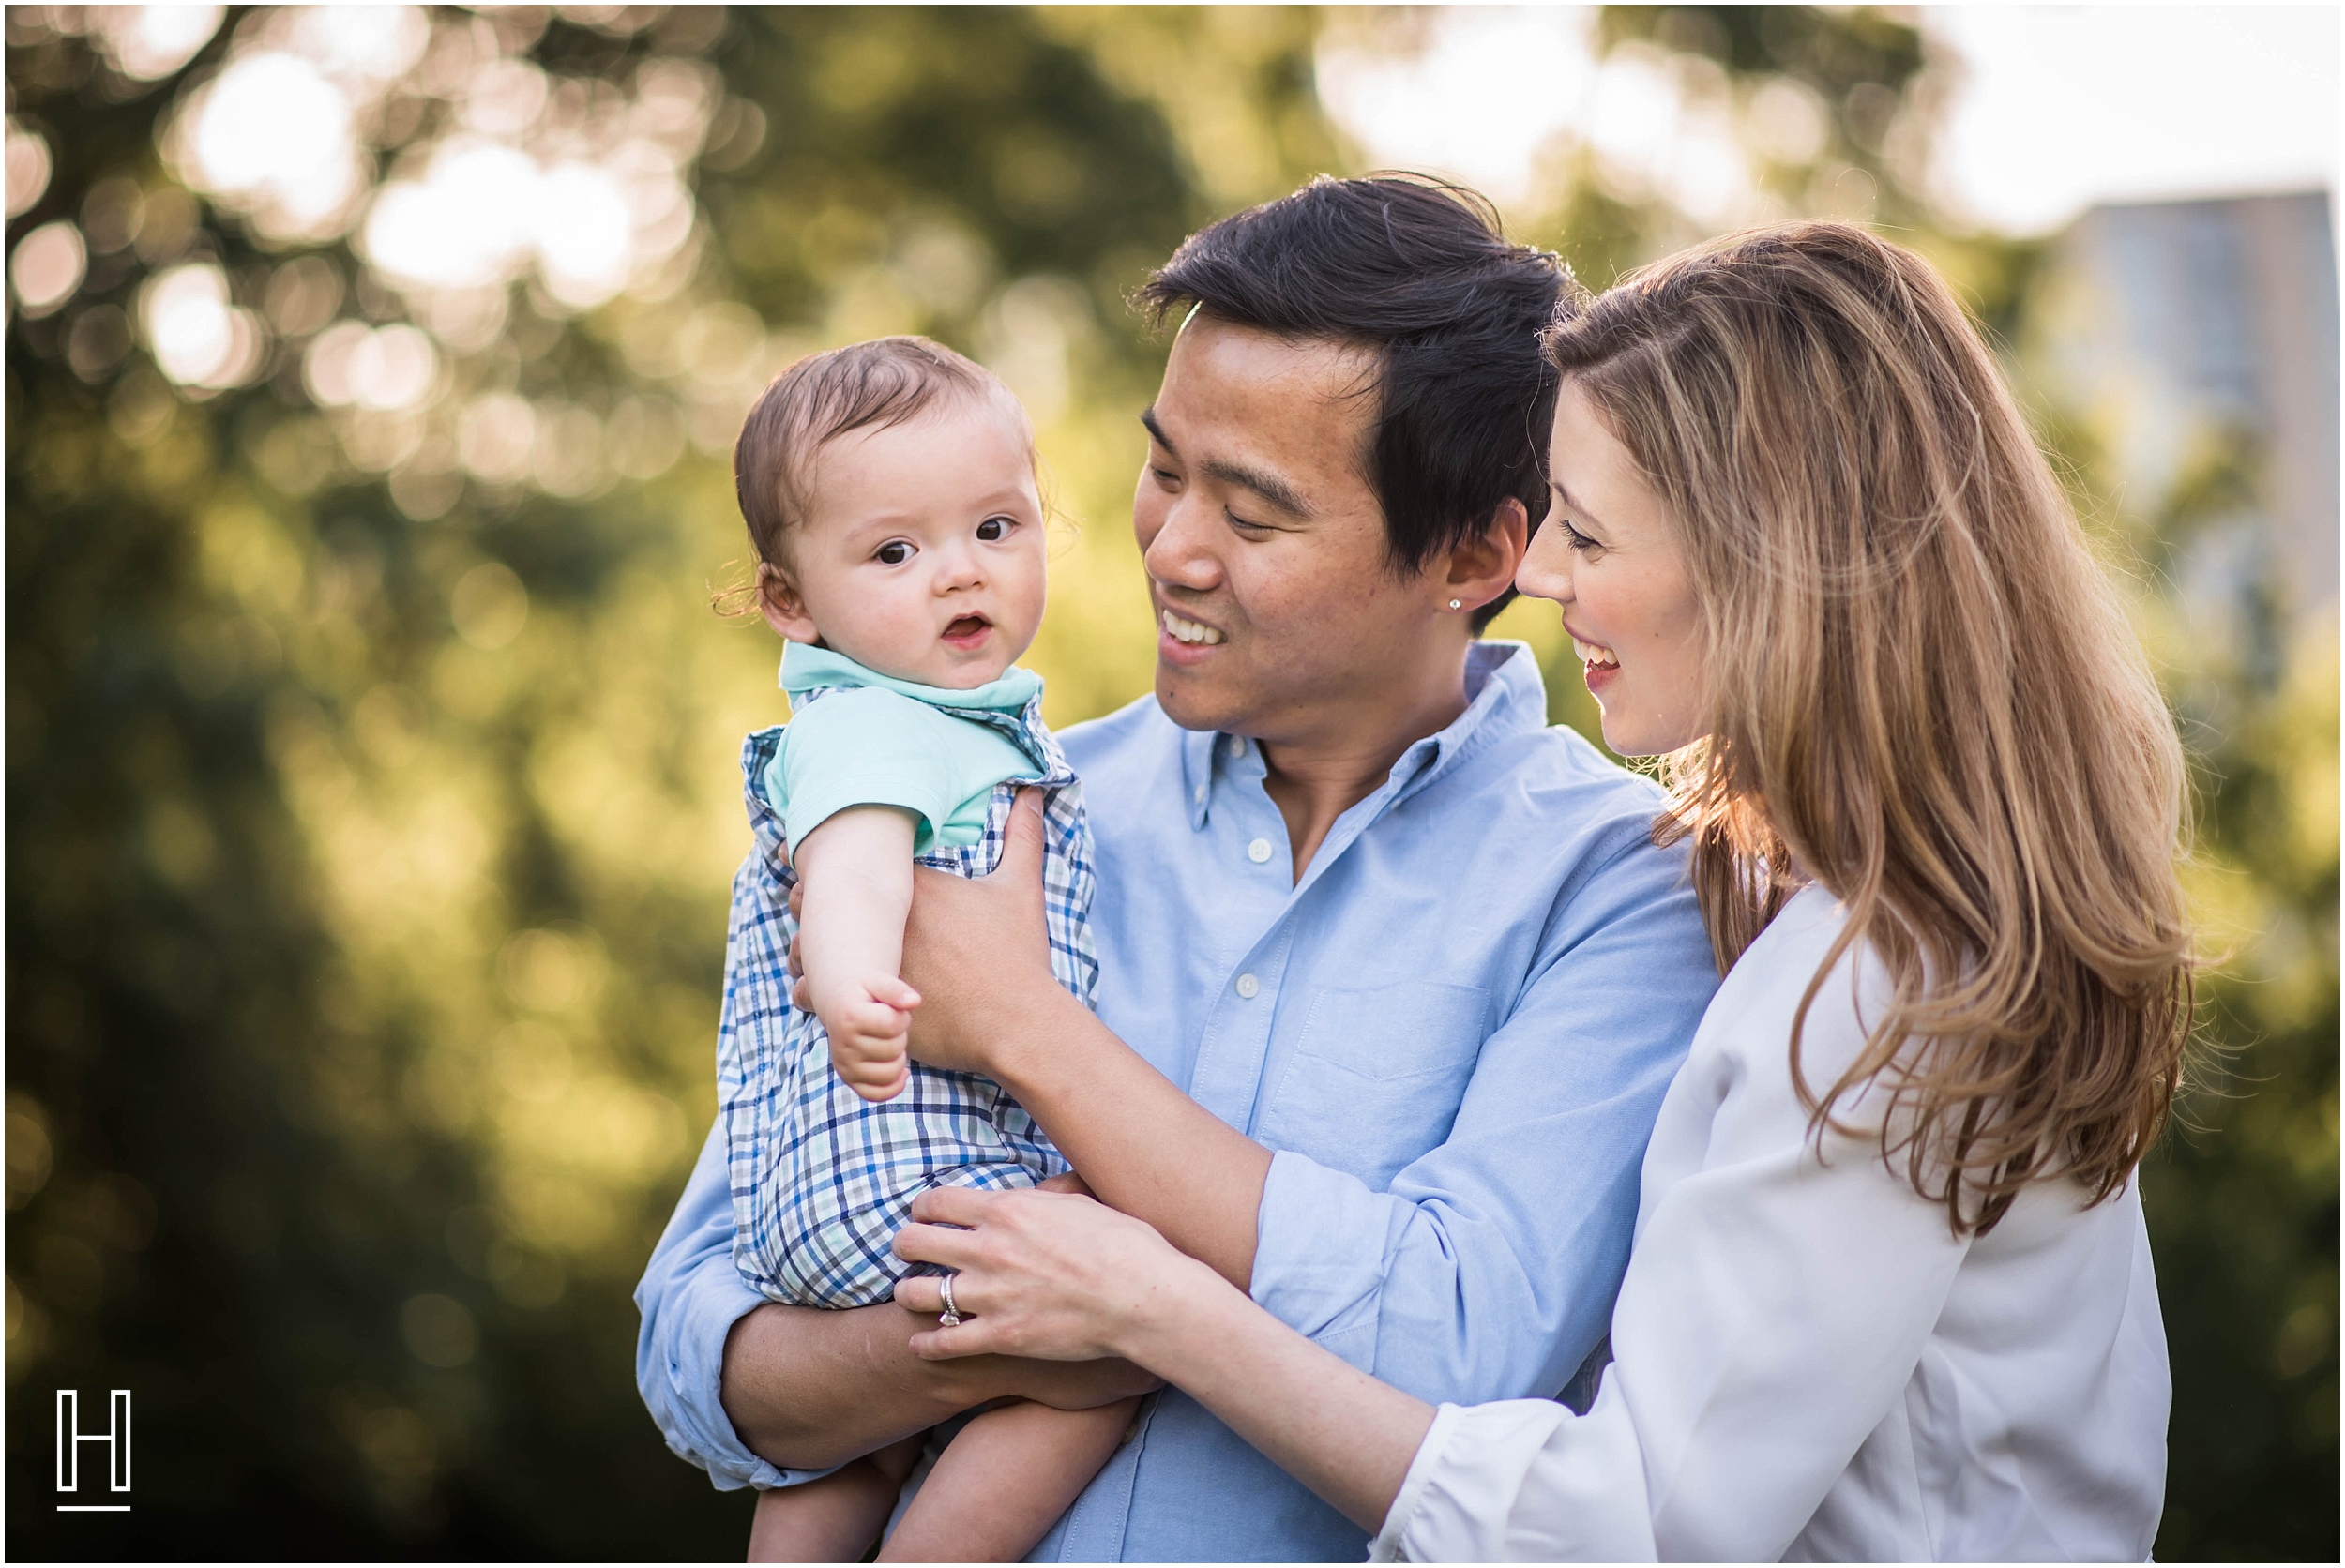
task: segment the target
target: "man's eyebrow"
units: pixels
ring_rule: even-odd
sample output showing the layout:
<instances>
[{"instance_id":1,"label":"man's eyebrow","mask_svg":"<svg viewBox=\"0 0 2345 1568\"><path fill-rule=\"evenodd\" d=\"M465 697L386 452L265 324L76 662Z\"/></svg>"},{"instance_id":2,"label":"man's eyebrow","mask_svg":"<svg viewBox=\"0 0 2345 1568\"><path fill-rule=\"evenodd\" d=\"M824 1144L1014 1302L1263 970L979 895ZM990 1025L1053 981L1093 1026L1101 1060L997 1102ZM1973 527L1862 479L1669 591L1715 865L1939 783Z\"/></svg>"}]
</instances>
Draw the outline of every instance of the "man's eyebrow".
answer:
<instances>
[{"instance_id":1,"label":"man's eyebrow","mask_svg":"<svg viewBox=\"0 0 2345 1568\"><path fill-rule=\"evenodd\" d=\"M1279 509L1300 520L1309 520L1316 516L1315 510L1291 483L1277 475L1223 460L1209 460L1201 465L1206 474L1224 482L1252 490Z\"/></svg>"},{"instance_id":2,"label":"man's eyebrow","mask_svg":"<svg viewBox=\"0 0 2345 1568\"><path fill-rule=\"evenodd\" d=\"M1208 475L1254 491L1275 506L1303 520L1316 517L1316 511L1293 484L1274 474L1220 460L1209 460L1201 465ZM1152 406L1142 412L1140 419L1151 436L1173 457L1179 458L1179 450L1164 431Z\"/></svg>"}]
</instances>

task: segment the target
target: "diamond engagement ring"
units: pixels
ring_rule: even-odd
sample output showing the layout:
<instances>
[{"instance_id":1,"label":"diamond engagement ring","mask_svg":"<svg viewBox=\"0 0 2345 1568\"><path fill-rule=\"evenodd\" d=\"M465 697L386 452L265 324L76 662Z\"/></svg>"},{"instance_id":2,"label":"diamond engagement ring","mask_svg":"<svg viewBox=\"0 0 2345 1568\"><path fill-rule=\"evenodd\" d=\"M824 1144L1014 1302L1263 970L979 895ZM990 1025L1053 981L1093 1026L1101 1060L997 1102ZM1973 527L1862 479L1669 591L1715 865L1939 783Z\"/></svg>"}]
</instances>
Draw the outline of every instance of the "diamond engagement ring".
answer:
<instances>
[{"instance_id":1,"label":"diamond engagement ring","mask_svg":"<svg viewBox=\"0 0 2345 1568\"><path fill-rule=\"evenodd\" d=\"M952 1284L953 1274L941 1275L939 1282L943 1304L943 1310L939 1317L939 1326L943 1328L959 1327L963 1319L955 1305Z\"/></svg>"}]
</instances>

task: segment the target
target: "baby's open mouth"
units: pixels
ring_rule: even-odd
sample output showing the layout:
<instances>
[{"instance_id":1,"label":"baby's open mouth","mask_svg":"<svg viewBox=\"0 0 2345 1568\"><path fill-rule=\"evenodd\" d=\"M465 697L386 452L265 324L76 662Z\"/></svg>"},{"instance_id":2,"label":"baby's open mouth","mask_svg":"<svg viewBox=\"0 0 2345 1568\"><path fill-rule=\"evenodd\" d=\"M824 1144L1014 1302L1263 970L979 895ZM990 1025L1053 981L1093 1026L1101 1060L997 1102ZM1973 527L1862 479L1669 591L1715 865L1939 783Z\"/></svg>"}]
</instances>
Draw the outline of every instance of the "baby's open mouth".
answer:
<instances>
[{"instance_id":1,"label":"baby's open mouth","mask_svg":"<svg viewBox=\"0 0 2345 1568\"><path fill-rule=\"evenodd\" d=\"M990 627L990 622L981 615L966 615L957 618L948 624L943 634L947 641L962 641L976 638Z\"/></svg>"}]
</instances>

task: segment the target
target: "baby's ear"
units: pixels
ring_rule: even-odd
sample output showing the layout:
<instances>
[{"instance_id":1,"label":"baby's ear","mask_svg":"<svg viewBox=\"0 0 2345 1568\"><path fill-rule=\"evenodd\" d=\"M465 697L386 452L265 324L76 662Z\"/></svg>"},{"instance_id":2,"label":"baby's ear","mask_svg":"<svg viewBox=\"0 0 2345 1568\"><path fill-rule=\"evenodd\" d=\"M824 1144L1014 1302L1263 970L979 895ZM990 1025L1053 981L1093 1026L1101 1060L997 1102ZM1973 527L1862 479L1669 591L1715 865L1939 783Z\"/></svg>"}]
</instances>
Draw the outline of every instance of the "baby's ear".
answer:
<instances>
[{"instance_id":1,"label":"baby's ear","mask_svg":"<svg viewBox=\"0 0 2345 1568\"><path fill-rule=\"evenodd\" d=\"M795 583L779 566L762 561L757 567L757 594L760 611L776 633L787 640L812 644L821 638Z\"/></svg>"}]
</instances>

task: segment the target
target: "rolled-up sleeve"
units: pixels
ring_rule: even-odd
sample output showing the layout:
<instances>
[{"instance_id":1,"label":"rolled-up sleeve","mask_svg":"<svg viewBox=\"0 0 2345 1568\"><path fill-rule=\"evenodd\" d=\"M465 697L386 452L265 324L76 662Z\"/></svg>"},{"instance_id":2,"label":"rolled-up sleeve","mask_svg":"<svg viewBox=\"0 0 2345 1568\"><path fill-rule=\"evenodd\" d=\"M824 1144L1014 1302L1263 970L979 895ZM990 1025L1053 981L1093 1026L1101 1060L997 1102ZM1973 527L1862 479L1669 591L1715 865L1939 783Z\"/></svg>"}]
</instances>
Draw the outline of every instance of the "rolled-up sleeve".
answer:
<instances>
[{"instance_id":1,"label":"rolled-up sleeve","mask_svg":"<svg viewBox=\"0 0 2345 1568\"><path fill-rule=\"evenodd\" d=\"M1560 897L1529 982L1481 1049L1445 1140L1399 1169L1384 1189L1292 1151L1276 1153L1260 1207L1252 1294L1258 1304L1364 1371L1435 1403L1555 1395L1602 1338L1627 1259L1637 1214L1639 1171L1658 1108L1716 986L1716 970L1680 857L1640 837Z\"/></svg>"},{"instance_id":2,"label":"rolled-up sleeve","mask_svg":"<svg viewBox=\"0 0 2345 1568\"><path fill-rule=\"evenodd\" d=\"M776 1488L829 1472L779 1470L742 1444L720 1400L724 1352L733 1325L764 1300L744 1282L733 1259L734 1226L727 1144L721 1115L713 1126L670 1222L654 1251L634 1296L641 1317L637 1354L638 1390L672 1451L706 1470L719 1489ZM758 781L781 731L754 734L745 746L743 766L757 846L746 858L734 882L720 1031L774 1030L786 1019L788 980L782 919L787 896L769 863L779 847L779 822L759 793ZM720 1066L720 1098L727 1088Z\"/></svg>"},{"instance_id":3,"label":"rolled-up sleeve","mask_svg":"<svg viewBox=\"0 0 2345 1568\"><path fill-rule=\"evenodd\" d=\"M726 1150L720 1123L713 1127L677 1208L634 1294L641 1317L637 1355L638 1390L672 1452L705 1470L718 1489L775 1488L829 1474L828 1470L784 1470L759 1457L741 1442L720 1401L724 1349L733 1325L764 1300L742 1281L732 1257L734 1220L726 1175Z\"/></svg>"}]
</instances>

